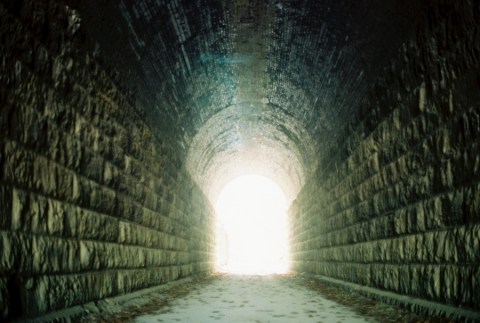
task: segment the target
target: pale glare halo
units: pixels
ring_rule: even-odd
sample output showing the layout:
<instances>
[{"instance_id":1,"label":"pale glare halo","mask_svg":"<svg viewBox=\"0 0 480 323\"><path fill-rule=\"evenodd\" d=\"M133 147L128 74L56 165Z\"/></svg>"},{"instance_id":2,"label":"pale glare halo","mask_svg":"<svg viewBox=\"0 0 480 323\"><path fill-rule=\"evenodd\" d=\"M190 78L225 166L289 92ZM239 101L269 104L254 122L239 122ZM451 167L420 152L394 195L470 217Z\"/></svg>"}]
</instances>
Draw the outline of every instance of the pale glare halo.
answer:
<instances>
[{"instance_id":1,"label":"pale glare halo","mask_svg":"<svg viewBox=\"0 0 480 323\"><path fill-rule=\"evenodd\" d=\"M220 271L241 274L262 274L287 273L289 268L288 250L287 205L284 194L278 185L266 177L255 175L246 175L237 178L227 184L220 194L216 204L217 222L217 247L216 254L217 270Z\"/></svg>"}]
</instances>

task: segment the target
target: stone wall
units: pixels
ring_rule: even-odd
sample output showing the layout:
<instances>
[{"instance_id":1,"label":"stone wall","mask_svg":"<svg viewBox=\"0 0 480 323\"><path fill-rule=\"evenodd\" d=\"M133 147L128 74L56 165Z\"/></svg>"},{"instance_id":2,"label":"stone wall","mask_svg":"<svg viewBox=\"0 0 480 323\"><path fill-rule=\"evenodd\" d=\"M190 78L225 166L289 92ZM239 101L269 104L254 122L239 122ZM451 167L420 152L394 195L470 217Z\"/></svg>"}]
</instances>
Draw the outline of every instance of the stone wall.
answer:
<instances>
[{"instance_id":1,"label":"stone wall","mask_svg":"<svg viewBox=\"0 0 480 323\"><path fill-rule=\"evenodd\" d=\"M341 280L452 305L480 309L480 165L480 19L478 1L431 1L428 13L413 39L404 45L399 54L372 88L370 94L361 104L360 111L339 135L337 144L320 154L319 167L290 208L293 267L295 271L331 277Z\"/></svg>"},{"instance_id":2,"label":"stone wall","mask_svg":"<svg viewBox=\"0 0 480 323\"><path fill-rule=\"evenodd\" d=\"M0 320L18 317L27 317L163 283L187 276L210 271L212 267L213 236L212 208L183 167L177 150L169 138L157 138L137 113L129 92L118 87L119 82L111 80L115 74L105 69L98 54L85 38L78 14L58 1L5 1L0 4L0 204Z\"/></svg>"}]
</instances>

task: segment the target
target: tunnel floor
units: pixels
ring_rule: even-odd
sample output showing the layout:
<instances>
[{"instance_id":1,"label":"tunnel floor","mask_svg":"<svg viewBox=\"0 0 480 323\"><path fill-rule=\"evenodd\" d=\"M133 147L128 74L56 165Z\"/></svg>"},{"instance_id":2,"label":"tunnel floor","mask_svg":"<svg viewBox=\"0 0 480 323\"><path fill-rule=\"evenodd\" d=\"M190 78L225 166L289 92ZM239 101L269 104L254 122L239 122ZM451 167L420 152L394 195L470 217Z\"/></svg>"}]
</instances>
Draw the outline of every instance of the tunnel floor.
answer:
<instances>
[{"instance_id":1,"label":"tunnel floor","mask_svg":"<svg viewBox=\"0 0 480 323\"><path fill-rule=\"evenodd\" d=\"M185 279L152 289L100 301L82 306L82 314L73 319L79 322L126 322L145 323L168 322L323 322L333 323L356 322L425 322L452 323L457 321L442 317L428 317L417 314L400 307L386 304L363 296L353 291L349 291L322 283L305 276L289 274L264 276L256 275L245 276L219 273L211 276ZM53 319L54 315L47 318Z\"/></svg>"},{"instance_id":2,"label":"tunnel floor","mask_svg":"<svg viewBox=\"0 0 480 323\"><path fill-rule=\"evenodd\" d=\"M361 316L350 309L333 301L327 299L305 286L296 278L285 276L244 276L224 275L213 280L207 285L193 291L187 296L179 298L158 312L136 318L135 322L142 323L169 322L293 322L375 322L375 320Z\"/></svg>"},{"instance_id":3,"label":"tunnel floor","mask_svg":"<svg viewBox=\"0 0 480 323\"><path fill-rule=\"evenodd\" d=\"M367 298L357 293L330 286L300 275L245 276L226 274L217 274L213 276L176 283L170 288L152 293L143 294L126 302L119 308L110 301L104 302L101 309L83 318L80 322L131 322L142 323L165 322L334 322L455 322L449 319L438 317L423 317L404 309Z\"/></svg>"}]
</instances>

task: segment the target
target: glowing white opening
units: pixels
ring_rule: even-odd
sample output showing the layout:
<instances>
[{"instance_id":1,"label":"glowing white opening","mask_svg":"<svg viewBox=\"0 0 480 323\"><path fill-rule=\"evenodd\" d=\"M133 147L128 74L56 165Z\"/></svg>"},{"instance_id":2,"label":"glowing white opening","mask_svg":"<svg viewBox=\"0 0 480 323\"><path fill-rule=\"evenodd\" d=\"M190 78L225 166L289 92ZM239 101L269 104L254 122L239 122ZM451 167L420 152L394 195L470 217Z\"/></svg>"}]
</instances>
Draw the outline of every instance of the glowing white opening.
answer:
<instances>
[{"instance_id":1,"label":"glowing white opening","mask_svg":"<svg viewBox=\"0 0 480 323\"><path fill-rule=\"evenodd\" d=\"M239 274L262 274L285 273L289 271L288 242L287 204L284 194L278 185L266 177L254 175L245 175L237 178L227 184L220 194L216 204L217 222L217 270L227 272Z\"/></svg>"}]
</instances>

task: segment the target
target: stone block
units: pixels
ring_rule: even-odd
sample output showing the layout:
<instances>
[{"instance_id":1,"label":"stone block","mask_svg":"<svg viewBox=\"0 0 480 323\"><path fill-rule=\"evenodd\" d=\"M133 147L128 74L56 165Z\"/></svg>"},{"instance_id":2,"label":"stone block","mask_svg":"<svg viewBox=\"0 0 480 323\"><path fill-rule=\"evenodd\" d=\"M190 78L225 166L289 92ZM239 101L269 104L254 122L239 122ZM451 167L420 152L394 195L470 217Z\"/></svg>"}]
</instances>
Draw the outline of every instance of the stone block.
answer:
<instances>
[{"instance_id":1,"label":"stone block","mask_svg":"<svg viewBox=\"0 0 480 323\"><path fill-rule=\"evenodd\" d=\"M463 209L464 201L464 194L463 190L457 190L448 194L443 196L442 201L442 208L443 222L448 226L452 226L462 224L464 220L464 213Z\"/></svg>"},{"instance_id":2,"label":"stone block","mask_svg":"<svg viewBox=\"0 0 480 323\"><path fill-rule=\"evenodd\" d=\"M11 222L12 226L11 229L16 231L17 230L23 230L28 231L29 223L30 218L27 218L29 203L29 195L23 191L19 190L13 190L12 213Z\"/></svg>"},{"instance_id":3,"label":"stone block","mask_svg":"<svg viewBox=\"0 0 480 323\"><path fill-rule=\"evenodd\" d=\"M12 214L12 202L13 198L12 187L0 184L0 229L6 229L11 228Z\"/></svg>"},{"instance_id":4,"label":"stone block","mask_svg":"<svg viewBox=\"0 0 480 323\"><path fill-rule=\"evenodd\" d=\"M33 188L47 195L52 196L56 196L56 194L61 194L61 192L57 190L57 178L58 174L56 165L51 161L42 156L36 156L33 162Z\"/></svg>"},{"instance_id":5,"label":"stone block","mask_svg":"<svg viewBox=\"0 0 480 323\"><path fill-rule=\"evenodd\" d=\"M465 219L470 222L479 222L480 218L480 184L475 184L465 189L465 204L464 208L465 214ZM480 167L480 159L479 161L479 169Z\"/></svg>"},{"instance_id":6,"label":"stone block","mask_svg":"<svg viewBox=\"0 0 480 323\"><path fill-rule=\"evenodd\" d=\"M441 278L443 282L442 287L442 292L443 298L447 304L457 305L459 300L458 301L459 289L459 278L460 280L459 271L457 266L448 265L443 267L441 274L444 276Z\"/></svg>"},{"instance_id":7,"label":"stone block","mask_svg":"<svg viewBox=\"0 0 480 323\"><path fill-rule=\"evenodd\" d=\"M411 283L410 270L409 265L404 264L399 266L399 273L398 271L399 278L398 289L397 293L404 294L409 294L413 291L410 290L411 286L410 281Z\"/></svg>"},{"instance_id":8,"label":"stone block","mask_svg":"<svg viewBox=\"0 0 480 323\"><path fill-rule=\"evenodd\" d=\"M443 241L443 258L446 263L457 263L461 257L460 253L457 249L457 235L455 231L449 230L448 231L441 233L445 235L445 239Z\"/></svg>"},{"instance_id":9,"label":"stone block","mask_svg":"<svg viewBox=\"0 0 480 323\"><path fill-rule=\"evenodd\" d=\"M131 243L131 232L130 234L131 229L131 225L128 223L121 221L119 221L119 229L118 242L121 243Z\"/></svg>"},{"instance_id":10,"label":"stone block","mask_svg":"<svg viewBox=\"0 0 480 323\"><path fill-rule=\"evenodd\" d=\"M472 291L473 291L471 303L474 307L478 304L480 304L480 293L478 292L480 289L480 267L476 261L476 266L474 265L472 269L473 270L472 279Z\"/></svg>"},{"instance_id":11,"label":"stone block","mask_svg":"<svg viewBox=\"0 0 480 323\"><path fill-rule=\"evenodd\" d=\"M415 235L415 253L414 262L421 263L425 262L425 261L427 254L424 246L425 244L424 239L425 241L425 235L423 234L419 234Z\"/></svg>"},{"instance_id":12,"label":"stone block","mask_svg":"<svg viewBox=\"0 0 480 323\"><path fill-rule=\"evenodd\" d=\"M75 221L75 234L78 238L105 241L117 241L119 234L119 223L118 219L107 215L88 210L82 210L77 208L70 213L72 217L71 221ZM98 229L102 227L102 231Z\"/></svg>"},{"instance_id":13,"label":"stone block","mask_svg":"<svg viewBox=\"0 0 480 323\"><path fill-rule=\"evenodd\" d=\"M78 260L82 269L87 270L95 268L94 266L95 260L94 255L93 244L86 241L80 241L79 244L79 258Z\"/></svg>"},{"instance_id":14,"label":"stone block","mask_svg":"<svg viewBox=\"0 0 480 323\"><path fill-rule=\"evenodd\" d=\"M63 212L60 210L64 210L63 217L63 235L67 237L76 237L78 228L77 227L77 219L82 209L72 204L57 204L59 208L59 212Z\"/></svg>"},{"instance_id":15,"label":"stone block","mask_svg":"<svg viewBox=\"0 0 480 323\"><path fill-rule=\"evenodd\" d=\"M83 274L42 276L37 278L32 278L26 281L22 299L28 308L28 314L35 315L47 311L57 310L63 308L84 303L89 300L93 300L103 298L112 295L116 288L116 272L110 272L99 272Z\"/></svg>"},{"instance_id":16,"label":"stone block","mask_svg":"<svg viewBox=\"0 0 480 323\"><path fill-rule=\"evenodd\" d=\"M11 233L7 231L0 231L0 249L2 252L0 255L0 272L4 273L13 272L16 270L16 260L18 256L18 250L16 244L18 241L15 236Z\"/></svg>"},{"instance_id":17,"label":"stone block","mask_svg":"<svg viewBox=\"0 0 480 323\"><path fill-rule=\"evenodd\" d=\"M111 154L111 162L115 165L120 169L124 169L125 167L125 161L124 157L125 153L121 147L114 145L108 146L112 148Z\"/></svg>"},{"instance_id":18,"label":"stone block","mask_svg":"<svg viewBox=\"0 0 480 323\"><path fill-rule=\"evenodd\" d=\"M406 284L410 286L405 286L405 289L417 294L422 295L421 297L424 297L424 291L422 289L425 285L422 280L424 279L424 266L417 264L410 264L401 266L401 268L405 268L408 272L407 276L410 278L407 282L401 278L401 284Z\"/></svg>"},{"instance_id":19,"label":"stone block","mask_svg":"<svg viewBox=\"0 0 480 323\"><path fill-rule=\"evenodd\" d=\"M47 230L50 235L62 235L64 232L64 218L66 215L66 211L64 205L58 201L49 199L47 201L47 210L48 208L47 217Z\"/></svg>"},{"instance_id":20,"label":"stone block","mask_svg":"<svg viewBox=\"0 0 480 323\"><path fill-rule=\"evenodd\" d=\"M427 297L431 299L439 299L441 296L442 285L443 283L441 279L442 278L440 269L441 267L437 265L426 266L426 276L428 280L425 282L427 286Z\"/></svg>"},{"instance_id":21,"label":"stone block","mask_svg":"<svg viewBox=\"0 0 480 323\"><path fill-rule=\"evenodd\" d=\"M458 241L457 248L461 248L464 257L462 262L467 263L476 264L480 263L480 225L472 225L463 227L456 229L459 233L456 237L456 241Z\"/></svg>"},{"instance_id":22,"label":"stone block","mask_svg":"<svg viewBox=\"0 0 480 323\"><path fill-rule=\"evenodd\" d=\"M432 240L432 244L428 247L432 252L433 257L435 263L440 263L444 262L445 256L445 252L446 252L445 248L446 232L444 231L436 231L434 232L428 234L428 235Z\"/></svg>"},{"instance_id":23,"label":"stone block","mask_svg":"<svg viewBox=\"0 0 480 323\"><path fill-rule=\"evenodd\" d=\"M18 147L18 146L15 142L4 139L4 148L5 154L3 174L4 178L4 182L19 185L24 187L28 187L32 186L32 179L34 175L33 166L34 155L33 154Z\"/></svg>"},{"instance_id":24,"label":"stone block","mask_svg":"<svg viewBox=\"0 0 480 323\"><path fill-rule=\"evenodd\" d=\"M425 202L424 207L424 212L425 222L426 228L431 229L439 228L443 227L442 214L442 196L437 196Z\"/></svg>"},{"instance_id":25,"label":"stone block","mask_svg":"<svg viewBox=\"0 0 480 323\"><path fill-rule=\"evenodd\" d=\"M403 263L410 263L414 262L415 258L416 248L417 239L416 241L416 235L411 235L403 237L403 244L402 248L405 256L405 262Z\"/></svg>"},{"instance_id":26,"label":"stone block","mask_svg":"<svg viewBox=\"0 0 480 323\"><path fill-rule=\"evenodd\" d=\"M143 266L143 262L138 260L142 257L142 250L138 248L130 246L124 246L112 243L94 242L88 241L84 243L87 245L92 256L93 261L92 268L96 270L112 269L117 268L133 268Z\"/></svg>"},{"instance_id":27,"label":"stone block","mask_svg":"<svg viewBox=\"0 0 480 323\"><path fill-rule=\"evenodd\" d=\"M47 222L48 214L48 202L45 197L30 193L29 196L29 203L27 206L29 210L27 212L23 223L29 223L30 218L31 224L31 232L41 234L46 234L48 231L47 227L48 221Z\"/></svg>"},{"instance_id":28,"label":"stone block","mask_svg":"<svg viewBox=\"0 0 480 323\"><path fill-rule=\"evenodd\" d=\"M107 161L106 161L104 165L103 174L103 181L105 184L106 185L111 186L114 182L115 179L118 175L118 171L115 166L111 163Z\"/></svg>"},{"instance_id":29,"label":"stone block","mask_svg":"<svg viewBox=\"0 0 480 323\"><path fill-rule=\"evenodd\" d=\"M141 269L123 270L118 272L118 289L124 293L134 291L139 289L148 287L152 285L159 284L166 282L170 280L167 274L167 269L170 267L161 267L153 269Z\"/></svg>"},{"instance_id":30,"label":"stone block","mask_svg":"<svg viewBox=\"0 0 480 323\"><path fill-rule=\"evenodd\" d=\"M431 263L435 263L437 262L436 255L436 251L438 247L438 242L436 239L436 232L429 232L423 235L423 244L422 246L424 258L423 261L426 262Z\"/></svg>"},{"instance_id":31,"label":"stone block","mask_svg":"<svg viewBox=\"0 0 480 323\"><path fill-rule=\"evenodd\" d=\"M5 320L5 322L10 315L11 310L12 311L9 297L7 278L5 277L0 277L0 319Z\"/></svg>"},{"instance_id":32,"label":"stone block","mask_svg":"<svg viewBox=\"0 0 480 323\"><path fill-rule=\"evenodd\" d=\"M465 265L463 266L459 266L459 275L460 277L459 284L460 282L459 293L457 296L460 304L464 304L470 307L474 307L478 304L473 304L473 295L479 291L473 289L473 274L477 272L476 270L478 266Z\"/></svg>"},{"instance_id":33,"label":"stone block","mask_svg":"<svg viewBox=\"0 0 480 323\"><path fill-rule=\"evenodd\" d=\"M393 231L394 235L401 235L406 234L407 230L407 213L405 209L401 209L393 214Z\"/></svg>"},{"instance_id":34,"label":"stone block","mask_svg":"<svg viewBox=\"0 0 480 323\"><path fill-rule=\"evenodd\" d=\"M34 236L31 238L32 268L32 273L39 274L64 273L73 272L79 269L79 265L75 263L77 260L78 242L76 241L40 236Z\"/></svg>"},{"instance_id":35,"label":"stone block","mask_svg":"<svg viewBox=\"0 0 480 323\"><path fill-rule=\"evenodd\" d=\"M124 195L116 194L115 199L115 204L113 209L114 211L113 215L116 217L134 222L138 222L141 218L142 208Z\"/></svg>"}]
</instances>

